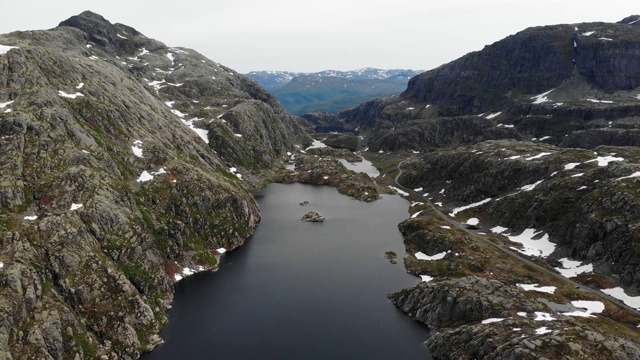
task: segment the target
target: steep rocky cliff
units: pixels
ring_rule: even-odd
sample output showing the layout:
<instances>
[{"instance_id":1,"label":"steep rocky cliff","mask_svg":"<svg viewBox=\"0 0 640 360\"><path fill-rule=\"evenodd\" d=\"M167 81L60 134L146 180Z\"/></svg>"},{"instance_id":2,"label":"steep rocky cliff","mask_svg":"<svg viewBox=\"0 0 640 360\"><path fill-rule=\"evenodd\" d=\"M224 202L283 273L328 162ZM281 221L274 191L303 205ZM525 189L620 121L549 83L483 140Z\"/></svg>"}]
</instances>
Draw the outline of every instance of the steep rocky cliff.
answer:
<instances>
[{"instance_id":1,"label":"steep rocky cliff","mask_svg":"<svg viewBox=\"0 0 640 360\"><path fill-rule=\"evenodd\" d=\"M347 128L369 136L369 144L372 150L426 150L438 147L477 143L485 140L547 138L547 142L562 146L585 147L592 148L601 145L638 145L640 102L638 98L640 82L640 29L635 22L635 16L618 23L591 23L549 26L530 28L411 79L407 89L399 98L375 100L343 112L338 116L347 123Z\"/></svg>"},{"instance_id":2,"label":"steep rocky cliff","mask_svg":"<svg viewBox=\"0 0 640 360\"><path fill-rule=\"evenodd\" d=\"M95 13L86 12L68 19L52 30L17 32L0 36L0 358L27 359L87 359L99 357L133 359L160 340L156 335L166 320L166 310L172 300L172 282L193 272L216 267L218 254L243 244L261 217L251 192L276 161L296 145L311 142L296 118L285 112L275 99L251 80L189 49L169 48L125 25L111 23Z\"/></svg>"}]
</instances>

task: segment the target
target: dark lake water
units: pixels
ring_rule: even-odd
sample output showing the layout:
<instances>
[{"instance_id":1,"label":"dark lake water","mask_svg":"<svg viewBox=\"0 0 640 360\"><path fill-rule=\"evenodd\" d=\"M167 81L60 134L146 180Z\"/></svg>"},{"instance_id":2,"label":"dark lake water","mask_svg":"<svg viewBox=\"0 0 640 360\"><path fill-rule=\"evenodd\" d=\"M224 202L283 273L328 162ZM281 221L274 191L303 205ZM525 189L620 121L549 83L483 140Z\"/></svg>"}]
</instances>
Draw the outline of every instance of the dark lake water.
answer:
<instances>
[{"instance_id":1,"label":"dark lake water","mask_svg":"<svg viewBox=\"0 0 640 360\"><path fill-rule=\"evenodd\" d=\"M400 197L387 195L381 200L370 203L360 202L339 194L334 188L296 184L272 184L256 195L261 208L262 220L253 236L244 246L223 256L219 271L196 274L177 283L173 307L169 312L169 322L161 334L166 342L142 359L431 359L429 352L422 342L426 340L427 329L394 307L385 295L417 284L421 279L406 273L402 264L403 245L397 224L407 217L408 202ZM323 223L308 223L299 219L310 210L321 212L328 220ZM392 264L382 256L387 249L399 254L398 264ZM306 207L298 204L305 200L310 202Z\"/></svg>"}]
</instances>

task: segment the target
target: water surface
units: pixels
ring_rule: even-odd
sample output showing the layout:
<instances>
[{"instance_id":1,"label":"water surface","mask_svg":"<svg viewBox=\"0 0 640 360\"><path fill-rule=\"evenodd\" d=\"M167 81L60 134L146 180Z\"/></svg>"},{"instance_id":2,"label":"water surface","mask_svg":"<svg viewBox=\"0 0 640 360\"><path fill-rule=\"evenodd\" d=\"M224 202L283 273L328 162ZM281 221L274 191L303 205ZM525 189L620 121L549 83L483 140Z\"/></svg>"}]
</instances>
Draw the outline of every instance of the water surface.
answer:
<instances>
[{"instance_id":1,"label":"water surface","mask_svg":"<svg viewBox=\"0 0 640 360\"><path fill-rule=\"evenodd\" d=\"M262 220L252 238L242 247L223 256L219 271L196 274L177 283L174 304L169 313L170 321L161 334L166 342L142 358L148 359L431 359L428 351L422 342L426 340L427 329L395 308L387 298L386 294L418 284L419 278L406 274L402 264L403 243L396 225L407 217L408 202L397 196L386 195L383 199L370 203L360 202L339 194L334 188L299 184L272 184L256 195L262 211ZM310 223L299 220L310 209L322 213L328 220L323 223ZM392 264L382 256L389 249L400 255L399 264ZM310 205L299 206L305 199Z\"/></svg>"}]
</instances>

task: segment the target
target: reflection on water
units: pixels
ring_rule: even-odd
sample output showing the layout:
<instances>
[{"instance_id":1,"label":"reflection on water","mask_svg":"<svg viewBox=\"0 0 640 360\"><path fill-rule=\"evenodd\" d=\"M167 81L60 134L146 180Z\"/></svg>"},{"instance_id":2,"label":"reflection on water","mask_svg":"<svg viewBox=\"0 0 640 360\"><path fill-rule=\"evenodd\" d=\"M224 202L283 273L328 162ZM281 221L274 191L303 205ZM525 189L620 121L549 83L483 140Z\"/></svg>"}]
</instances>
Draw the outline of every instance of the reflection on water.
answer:
<instances>
[{"instance_id":1,"label":"reflection on water","mask_svg":"<svg viewBox=\"0 0 640 360\"><path fill-rule=\"evenodd\" d=\"M386 195L383 199L370 203L360 202L338 194L334 188L296 184L272 184L256 195L262 211L262 220L254 235L243 247L224 255L219 272L200 273L176 283L176 293L169 323L160 335L167 341L143 359L430 359L430 354L422 343L426 338L427 329L397 310L385 296L389 293L417 284L420 279L406 273L401 261L395 266L384 258L384 252L390 250L404 255L402 239L396 225L407 216L408 203L397 196ZM312 210L322 213L328 220L323 223L308 223L301 220L302 215ZM305 200L310 202L305 206L298 205Z\"/></svg>"}]
</instances>

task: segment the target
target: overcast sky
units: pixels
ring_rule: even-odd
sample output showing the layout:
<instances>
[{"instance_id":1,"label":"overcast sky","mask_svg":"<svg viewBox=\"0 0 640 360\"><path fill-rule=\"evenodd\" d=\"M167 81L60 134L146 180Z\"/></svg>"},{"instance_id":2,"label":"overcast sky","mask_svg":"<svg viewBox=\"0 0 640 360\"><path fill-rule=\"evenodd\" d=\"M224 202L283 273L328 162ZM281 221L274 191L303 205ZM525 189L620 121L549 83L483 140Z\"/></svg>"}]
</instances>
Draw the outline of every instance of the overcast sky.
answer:
<instances>
[{"instance_id":1,"label":"overcast sky","mask_svg":"<svg viewBox=\"0 0 640 360\"><path fill-rule=\"evenodd\" d=\"M19 0L6 2L1 8L0 33L22 30L48 29L56 26L62 20L86 10L97 12L110 21L129 25L146 35L170 46L182 46L195 49L213 60L243 73L254 70L282 70L306 72L325 70L351 70L365 67L414 69L428 70L531 26L595 21L616 22L627 16L640 13L640 3L636 0L564 0L439 0L328 0L318 1L282 0L138 1L134 0L72 1Z\"/></svg>"}]
</instances>

